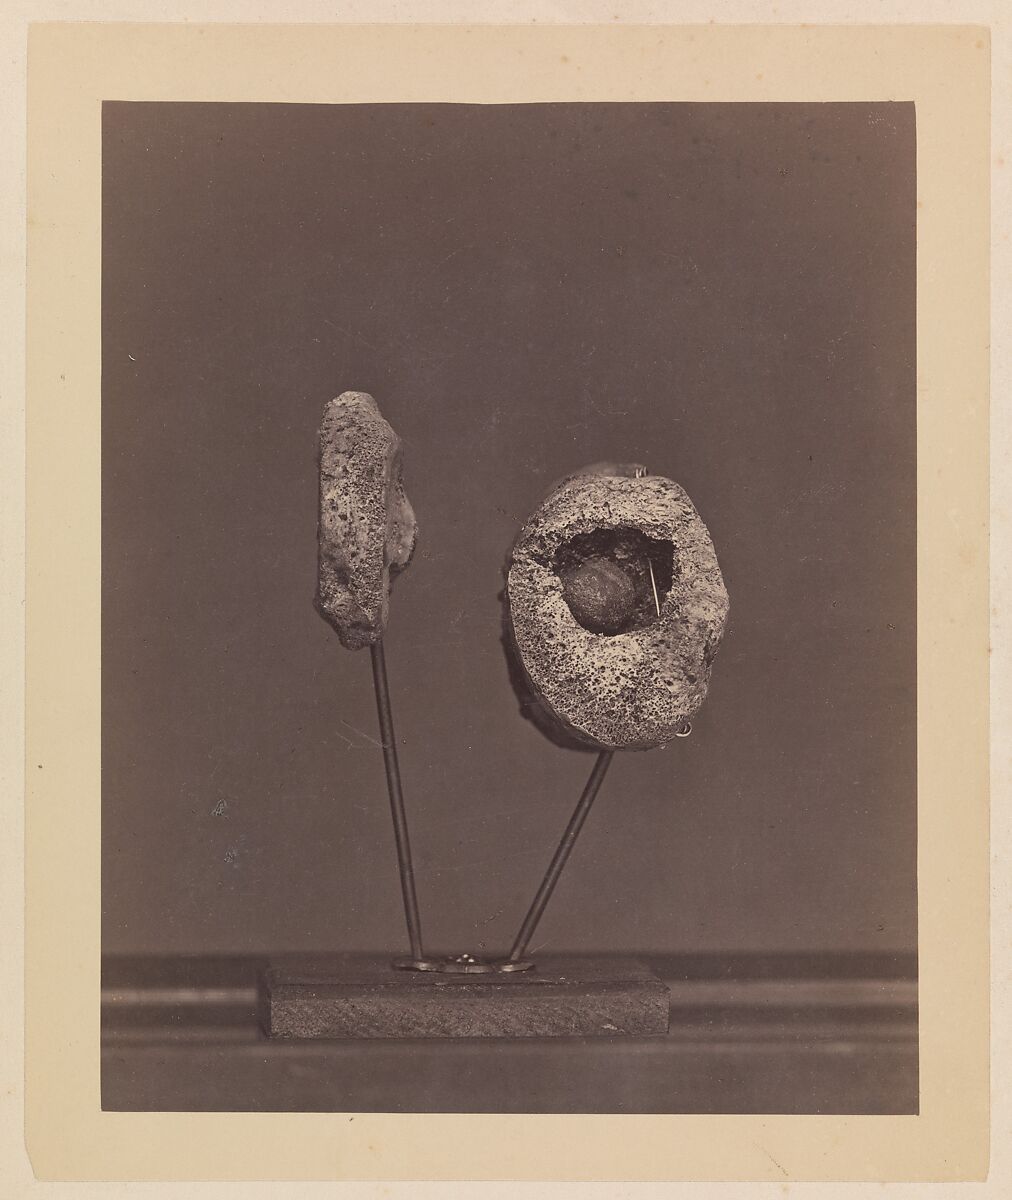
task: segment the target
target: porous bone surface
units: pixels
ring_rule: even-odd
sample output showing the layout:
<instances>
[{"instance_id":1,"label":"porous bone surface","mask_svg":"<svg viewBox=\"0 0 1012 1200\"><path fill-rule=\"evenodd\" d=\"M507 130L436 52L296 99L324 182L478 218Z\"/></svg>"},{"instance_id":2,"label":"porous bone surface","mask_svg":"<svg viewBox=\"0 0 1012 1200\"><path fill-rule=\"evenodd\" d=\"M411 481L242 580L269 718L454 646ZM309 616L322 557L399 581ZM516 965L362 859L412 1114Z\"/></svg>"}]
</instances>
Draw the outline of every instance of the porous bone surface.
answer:
<instances>
[{"instance_id":1,"label":"porous bone surface","mask_svg":"<svg viewBox=\"0 0 1012 1200\"><path fill-rule=\"evenodd\" d=\"M567 734L579 742L599 748L647 749L665 744L681 731L706 698L713 658L723 633L730 604L710 535L682 487L668 479L601 464L570 476L552 491L523 527L513 548L507 578L509 624L518 655L535 695ZM628 558L630 545L643 544L670 554L670 579L663 578L650 613L622 632L607 634L587 629L572 615L558 565L584 535L610 536Z\"/></svg>"},{"instance_id":2,"label":"porous bone surface","mask_svg":"<svg viewBox=\"0 0 1012 1200\"><path fill-rule=\"evenodd\" d=\"M317 609L336 631L347 649L359 649L380 640L387 625L391 580L408 565L415 546L417 528L414 513L404 491L401 472L401 443L369 394L349 391L328 403L319 433L319 497Z\"/></svg>"}]
</instances>

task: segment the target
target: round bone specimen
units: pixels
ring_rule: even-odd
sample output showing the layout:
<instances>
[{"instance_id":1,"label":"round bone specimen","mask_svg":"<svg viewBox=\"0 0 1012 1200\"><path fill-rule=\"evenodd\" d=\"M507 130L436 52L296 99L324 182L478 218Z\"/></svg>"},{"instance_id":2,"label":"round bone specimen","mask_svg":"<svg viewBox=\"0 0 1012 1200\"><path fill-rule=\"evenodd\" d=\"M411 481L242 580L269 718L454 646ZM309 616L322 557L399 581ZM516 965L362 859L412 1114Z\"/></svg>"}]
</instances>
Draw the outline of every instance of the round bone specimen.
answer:
<instances>
[{"instance_id":1,"label":"round bone specimen","mask_svg":"<svg viewBox=\"0 0 1012 1200\"><path fill-rule=\"evenodd\" d=\"M705 699L712 661L724 629L729 602L709 533L682 487L665 478L651 476L635 465L597 464L562 480L522 528L512 551L506 588L512 637L528 681L538 700L568 736L594 747L646 749L665 744L680 732Z\"/></svg>"},{"instance_id":2,"label":"round bone specimen","mask_svg":"<svg viewBox=\"0 0 1012 1200\"><path fill-rule=\"evenodd\" d=\"M353 650L378 642L387 625L391 578L407 567L414 549L417 529L414 513L404 491L401 476L401 443L369 394L347 391L327 404L319 434L319 498L317 610L336 630L343 646Z\"/></svg>"}]
</instances>

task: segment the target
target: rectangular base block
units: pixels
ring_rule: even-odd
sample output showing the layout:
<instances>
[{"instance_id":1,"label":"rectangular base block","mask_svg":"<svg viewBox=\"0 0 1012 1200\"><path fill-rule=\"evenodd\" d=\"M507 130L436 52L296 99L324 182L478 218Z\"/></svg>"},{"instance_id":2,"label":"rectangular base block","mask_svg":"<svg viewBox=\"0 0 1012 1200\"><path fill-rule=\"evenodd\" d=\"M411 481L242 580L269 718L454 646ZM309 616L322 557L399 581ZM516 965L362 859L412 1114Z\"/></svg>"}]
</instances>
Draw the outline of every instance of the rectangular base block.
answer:
<instances>
[{"instance_id":1,"label":"rectangular base block","mask_svg":"<svg viewBox=\"0 0 1012 1200\"><path fill-rule=\"evenodd\" d=\"M292 1039L339 1038L512 1038L664 1035L668 1031L669 997L667 988L652 972L633 960L551 957L540 958L532 971L504 974L464 975L396 970L384 958L317 958L267 969L260 987L261 1024L269 1037Z\"/></svg>"}]
</instances>

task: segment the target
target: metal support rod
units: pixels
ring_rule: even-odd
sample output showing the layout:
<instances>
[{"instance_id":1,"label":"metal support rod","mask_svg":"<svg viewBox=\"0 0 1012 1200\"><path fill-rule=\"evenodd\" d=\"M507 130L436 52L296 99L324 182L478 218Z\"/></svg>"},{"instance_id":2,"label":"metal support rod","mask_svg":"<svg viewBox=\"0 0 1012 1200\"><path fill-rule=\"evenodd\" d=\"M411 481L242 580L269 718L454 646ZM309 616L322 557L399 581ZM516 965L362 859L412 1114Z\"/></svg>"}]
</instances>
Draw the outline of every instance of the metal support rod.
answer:
<instances>
[{"instance_id":1,"label":"metal support rod","mask_svg":"<svg viewBox=\"0 0 1012 1200\"><path fill-rule=\"evenodd\" d=\"M415 887L407 822L405 812L382 641L378 640L370 646L378 716L396 844L399 871L412 958L419 961L423 958L421 927Z\"/></svg>"},{"instance_id":2,"label":"metal support rod","mask_svg":"<svg viewBox=\"0 0 1012 1200\"><path fill-rule=\"evenodd\" d=\"M522 959L537 926L541 918L603 781L614 754L614 750L602 750L598 756L588 781L517 936L509 956L509 961L516 962Z\"/></svg>"}]
</instances>

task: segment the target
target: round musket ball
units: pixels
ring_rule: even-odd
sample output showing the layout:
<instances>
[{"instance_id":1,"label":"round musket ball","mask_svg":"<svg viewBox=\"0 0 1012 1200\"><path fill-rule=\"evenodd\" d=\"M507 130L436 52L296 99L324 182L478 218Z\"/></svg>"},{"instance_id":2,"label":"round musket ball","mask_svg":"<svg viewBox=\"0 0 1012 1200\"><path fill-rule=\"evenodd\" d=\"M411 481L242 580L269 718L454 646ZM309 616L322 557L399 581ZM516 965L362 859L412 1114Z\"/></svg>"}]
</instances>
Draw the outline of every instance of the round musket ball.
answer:
<instances>
[{"instance_id":1,"label":"round musket ball","mask_svg":"<svg viewBox=\"0 0 1012 1200\"><path fill-rule=\"evenodd\" d=\"M573 615L580 624L593 632L611 634L619 632L631 619L635 610L636 589L632 578L615 563L605 557L592 557L560 572L565 598Z\"/></svg>"},{"instance_id":2,"label":"round musket ball","mask_svg":"<svg viewBox=\"0 0 1012 1200\"><path fill-rule=\"evenodd\" d=\"M549 715L557 732L596 748L646 749L665 744L680 734L706 697L712 662L725 627L729 601L709 533L683 489L667 478L646 475L644 468L621 464L599 464L564 478L523 526L512 550L506 584L509 626L518 657L542 716Z\"/></svg>"}]
</instances>

